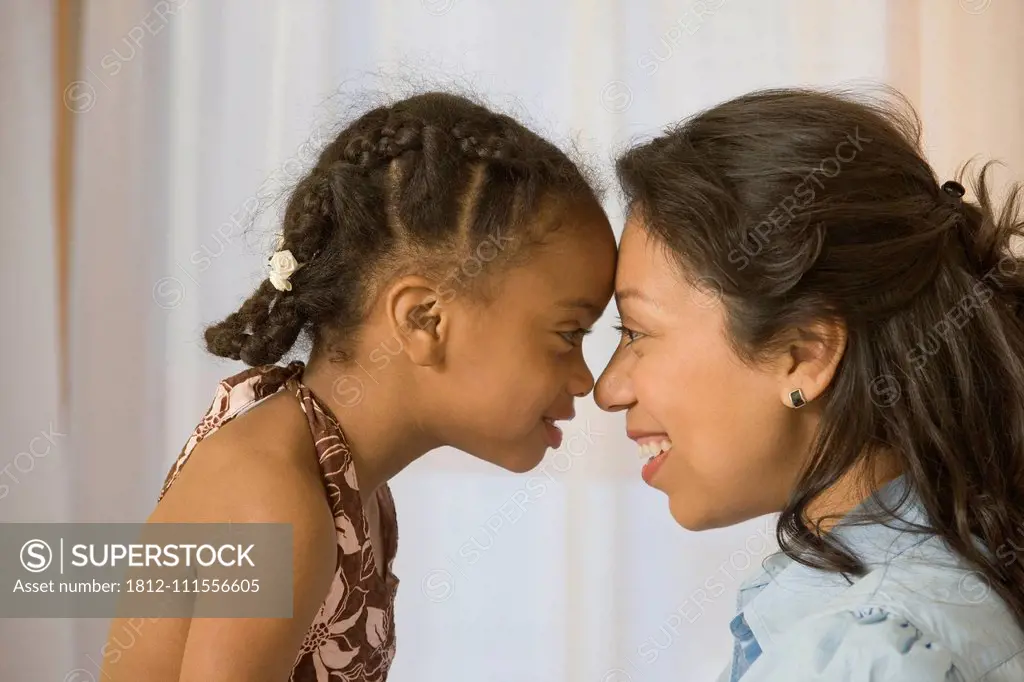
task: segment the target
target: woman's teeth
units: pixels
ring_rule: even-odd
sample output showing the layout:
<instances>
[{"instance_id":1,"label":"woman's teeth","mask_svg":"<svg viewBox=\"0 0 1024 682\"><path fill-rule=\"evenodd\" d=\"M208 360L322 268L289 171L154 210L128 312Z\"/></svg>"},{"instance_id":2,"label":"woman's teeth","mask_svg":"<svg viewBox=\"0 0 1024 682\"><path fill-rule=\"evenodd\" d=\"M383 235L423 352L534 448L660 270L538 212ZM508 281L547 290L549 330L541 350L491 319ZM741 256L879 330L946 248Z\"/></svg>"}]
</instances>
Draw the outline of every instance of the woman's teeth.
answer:
<instances>
[{"instance_id":1,"label":"woman's teeth","mask_svg":"<svg viewBox=\"0 0 1024 682\"><path fill-rule=\"evenodd\" d=\"M659 442L657 441L647 442L640 445L640 456L644 458L650 459L658 455L663 452L668 452L672 447L672 442L666 439Z\"/></svg>"}]
</instances>

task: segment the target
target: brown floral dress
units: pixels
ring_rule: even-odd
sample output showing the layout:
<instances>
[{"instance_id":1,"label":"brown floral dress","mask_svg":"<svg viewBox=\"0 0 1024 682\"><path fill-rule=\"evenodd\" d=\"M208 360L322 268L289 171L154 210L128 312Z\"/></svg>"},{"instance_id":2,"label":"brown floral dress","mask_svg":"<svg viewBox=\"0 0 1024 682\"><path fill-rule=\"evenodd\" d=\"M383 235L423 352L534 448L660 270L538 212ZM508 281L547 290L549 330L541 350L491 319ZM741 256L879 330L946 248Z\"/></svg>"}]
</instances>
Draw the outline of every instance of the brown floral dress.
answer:
<instances>
[{"instance_id":1,"label":"brown floral dress","mask_svg":"<svg viewBox=\"0 0 1024 682\"><path fill-rule=\"evenodd\" d=\"M198 443L228 421L261 400L283 389L295 395L307 417L317 453L326 495L334 516L337 533L337 570L329 593L311 624L292 669L290 682L384 682L396 649L393 623L394 599L398 581L391 570L397 547L397 524L393 498L386 484L377 492L386 556L386 579L376 570L368 522L364 514L350 449L336 417L300 382L304 365L295 361L285 367L276 365L251 368L221 382L211 407L193 433L165 479L159 498L163 497Z\"/></svg>"}]
</instances>

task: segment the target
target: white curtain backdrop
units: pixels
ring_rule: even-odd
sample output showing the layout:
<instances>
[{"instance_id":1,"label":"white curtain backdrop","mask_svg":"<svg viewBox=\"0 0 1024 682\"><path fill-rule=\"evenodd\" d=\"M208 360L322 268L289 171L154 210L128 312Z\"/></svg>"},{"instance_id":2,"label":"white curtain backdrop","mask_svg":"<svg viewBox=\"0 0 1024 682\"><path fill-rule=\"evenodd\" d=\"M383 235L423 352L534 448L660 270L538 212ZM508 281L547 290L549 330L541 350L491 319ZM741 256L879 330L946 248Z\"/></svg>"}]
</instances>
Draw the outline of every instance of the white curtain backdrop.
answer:
<instances>
[{"instance_id":1,"label":"white curtain backdrop","mask_svg":"<svg viewBox=\"0 0 1024 682\"><path fill-rule=\"evenodd\" d=\"M4 365L0 419L0 522L57 522L69 520L69 429L61 414L59 397L57 275L53 171L54 143L51 114L55 89L52 20L47 4L32 5L24 2L0 5L0 197L0 350ZM0 619L0 680L61 680L73 666L74 634L67 621Z\"/></svg>"},{"instance_id":2,"label":"white curtain backdrop","mask_svg":"<svg viewBox=\"0 0 1024 682\"><path fill-rule=\"evenodd\" d=\"M83 3L78 82L54 82L52 5L37 0L4 0L0 34L0 84L5 102L0 129L0 198L4 371L0 464L19 480L0 479L0 521L135 521L147 516L169 464L206 408L217 381L241 367L206 355L201 346L202 327L232 311L258 281L281 198L350 111L369 105L376 92L400 92L423 86L469 88L563 143L574 143L608 183L607 208L621 230L621 209L608 171L615 152L672 121L747 90L784 85L868 85L891 80L923 105L929 146L946 171L975 153L1003 158L1019 177L1024 164L1024 54L1019 45L1024 6L1010 0L893 1L787 0L614 1L357 0L87 0ZM514 477L454 452L432 453L392 482L400 517L398 651L391 679L396 682L487 681L654 682L711 680L726 663L736 586L774 546L772 518L696 535L673 524L662 495L643 486L621 415L605 415L587 397L562 449L529 474ZM0 680L95 682L105 621L0 621ZM61 401L57 357L58 337L51 135L54 110L62 105L75 113L75 139L70 251L69 392ZM612 306L585 349L596 375L616 343ZM21 456L35 436L51 428L62 434L48 456Z\"/></svg>"}]
</instances>

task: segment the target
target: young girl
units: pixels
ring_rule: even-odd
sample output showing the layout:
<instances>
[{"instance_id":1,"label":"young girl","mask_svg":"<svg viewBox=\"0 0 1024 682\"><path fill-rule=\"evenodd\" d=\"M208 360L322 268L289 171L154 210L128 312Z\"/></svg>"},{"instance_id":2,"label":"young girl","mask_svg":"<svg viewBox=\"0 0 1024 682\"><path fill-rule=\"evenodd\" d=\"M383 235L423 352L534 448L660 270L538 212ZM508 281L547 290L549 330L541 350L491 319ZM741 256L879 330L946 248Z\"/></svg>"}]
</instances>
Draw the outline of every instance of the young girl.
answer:
<instances>
[{"instance_id":1,"label":"young girl","mask_svg":"<svg viewBox=\"0 0 1024 682\"><path fill-rule=\"evenodd\" d=\"M1024 274L1009 242L1023 231L1016 188L1001 211L990 198L984 170L976 186L978 202L966 200L962 185L937 179L919 151L919 122L896 107L810 91L783 90L749 94L706 111L619 159L618 170L632 209L620 244L616 289L624 339L597 386L596 399L607 410L627 410L627 429L649 458L642 477L665 494L676 522L692 530L721 527L777 511L781 551L741 588L737 615L731 625L736 647L722 682L1024 681Z\"/></svg>"},{"instance_id":2,"label":"young girl","mask_svg":"<svg viewBox=\"0 0 1024 682\"><path fill-rule=\"evenodd\" d=\"M280 619L162 619L106 670L108 681L326 682L331 679L383 681L395 652L393 610L397 580L391 572L398 534L388 480L425 452L447 444L514 472L527 472L562 441L556 422L574 417L574 401L594 387L581 350L582 339L610 300L616 250L613 233L592 188L565 154L517 122L455 95L431 92L365 113L329 144L287 203L280 242L266 278L240 308L204 334L209 351L253 366L221 383L212 405L168 475L151 522L284 522L293 526L293 617ZM313 341L308 364L271 365L291 350L302 331Z\"/></svg>"}]
</instances>

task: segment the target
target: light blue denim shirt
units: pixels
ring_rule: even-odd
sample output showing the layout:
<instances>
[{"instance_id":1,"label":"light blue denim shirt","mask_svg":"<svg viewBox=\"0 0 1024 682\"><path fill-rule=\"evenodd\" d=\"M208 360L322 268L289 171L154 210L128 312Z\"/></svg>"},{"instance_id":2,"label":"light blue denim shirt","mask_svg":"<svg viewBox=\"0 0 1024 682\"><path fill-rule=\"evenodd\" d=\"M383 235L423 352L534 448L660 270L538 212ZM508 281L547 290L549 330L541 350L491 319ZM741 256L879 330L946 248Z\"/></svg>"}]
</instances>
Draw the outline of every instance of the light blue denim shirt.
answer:
<instances>
[{"instance_id":1,"label":"light blue denim shirt","mask_svg":"<svg viewBox=\"0 0 1024 682\"><path fill-rule=\"evenodd\" d=\"M923 524L927 517L902 476L883 487L878 495L888 508L895 508L906 492L907 500L897 511L899 518L888 524L855 525L858 514L877 509L876 503L868 499L832 531L868 567L867 575L857 578L808 568L779 553L766 559L763 571L743 583L739 592L738 613L730 625L735 641L732 661L718 682L935 682L1024 682L1024 635L1006 606L981 575L966 568L963 561L937 536L910 532L908 524Z\"/></svg>"}]
</instances>

